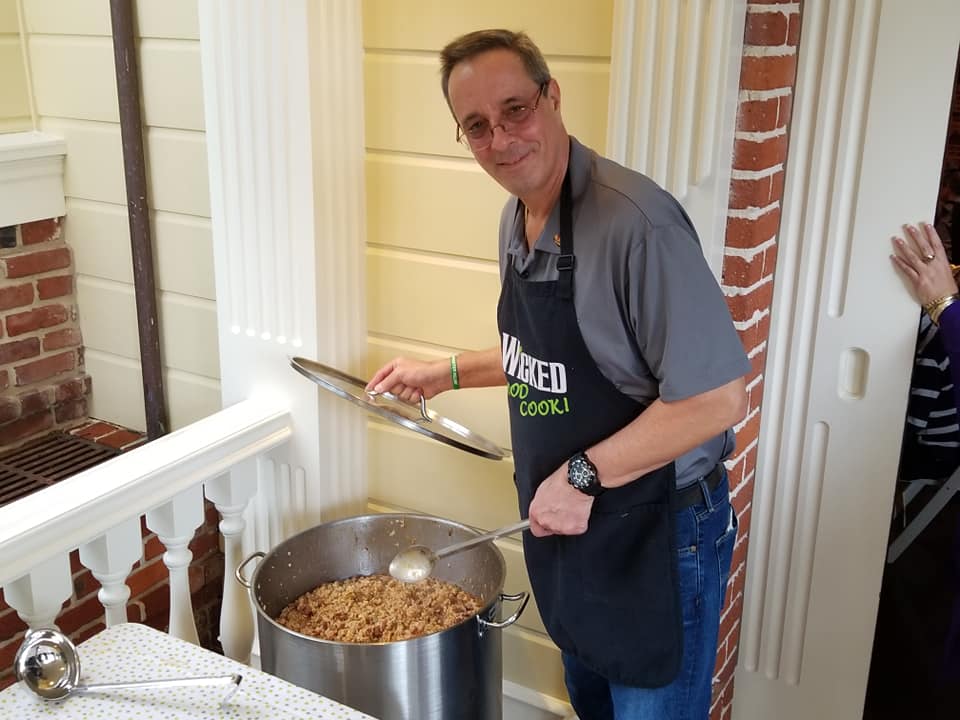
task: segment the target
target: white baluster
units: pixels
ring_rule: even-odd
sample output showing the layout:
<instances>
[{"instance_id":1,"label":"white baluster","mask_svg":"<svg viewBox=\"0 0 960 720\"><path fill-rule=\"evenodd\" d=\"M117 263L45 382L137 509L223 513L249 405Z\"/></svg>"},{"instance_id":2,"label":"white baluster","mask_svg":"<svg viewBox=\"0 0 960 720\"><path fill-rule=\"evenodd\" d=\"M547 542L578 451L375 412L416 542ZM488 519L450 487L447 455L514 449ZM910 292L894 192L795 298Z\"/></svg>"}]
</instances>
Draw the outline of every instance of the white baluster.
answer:
<instances>
[{"instance_id":1,"label":"white baluster","mask_svg":"<svg viewBox=\"0 0 960 720\"><path fill-rule=\"evenodd\" d=\"M188 570L192 555L188 545L203 520L203 494L201 485L196 485L178 495L166 503L146 514L146 525L155 532L166 548L163 559L169 571L170 601L169 634L198 645L199 641L191 600Z\"/></svg>"},{"instance_id":2,"label":"white baluster","mask_svg":"<svg viewBox=\"0 0 960 720\"><path fill-rule=\"evenodd\" d=\"M107 627L126 622L127 618L126 606L131 593L129 588L124 581L129 574L133 565L143 557L143 544L139 517L135 516L112 528L95 540L80 546L79 555L82 564L89 569L101 585L98 595L98 599L105 609Z\"/></svg>"},{"instance_id":3,"label":"white baluster","mask_svg":"<svg viewBox=\"0 0 960 720\"><path fill-rule=\"evenodd\" d=\"M243 560L242 538L246 524L243 514L257 488L256 459L235 467L229 474L219 476L208 482L205 489L206 497L214 503L222 518L219 527L224 539L225 572L220 621L220 641L226 656L244 663L249 663L254 634L253 616L247 592L236 579L235 570Z\"/></svg>"},{"instance_id":4,"label":"white baluster","mask_svg":"<svg viewBox=\"0 0 960 720\"><path fill-rule=\"evenodd\" d=\"M69 559L69 555L64 553L51 557L32 569L29 573L7 584L4 588L4 596L7 603L17 611L20 617L30 628L53 627L62 605L72 594L72 582Z\"/></svg>"}]
</instances>

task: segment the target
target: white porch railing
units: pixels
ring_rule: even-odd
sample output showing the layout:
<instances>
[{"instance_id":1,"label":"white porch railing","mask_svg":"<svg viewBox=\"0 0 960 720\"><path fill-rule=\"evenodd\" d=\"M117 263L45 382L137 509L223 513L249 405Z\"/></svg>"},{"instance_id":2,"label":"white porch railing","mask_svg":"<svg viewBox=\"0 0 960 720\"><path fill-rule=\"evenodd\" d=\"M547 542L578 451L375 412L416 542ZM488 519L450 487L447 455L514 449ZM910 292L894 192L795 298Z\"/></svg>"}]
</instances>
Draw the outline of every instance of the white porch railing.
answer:
<instances>
[{"instance_id":1,"label":"white porch railing","mask_svg":"<svg viewBox=\"0 0 960 720\"><path fill-rule=\"evenodd\" d=\"M220 512L226 566L219 636L226 655L247 663L253 642L253 615L245 590L238 584L232 571L242 559L242 536L270 545L295 529L287 518L281 523L265 513L254 534L243 517L260 481L271 494L295 499L304 489L275 485L294 482L288 473L274 473L270 452L285 444L293 432L288 409L249 399L1 508L0 513L0 583L7 601L30 627L51 626L71 591L70 552L78 548L80 559L102 585L97 597L104 606L107 626L125 621L130 591L124 581L143 554L140 518L146 515L146 523L166 547L163 559L170 576L170 634L197 643L187 571L192 555L187 545L202 522L204 494Z\"/></svg>"}]
</instances>

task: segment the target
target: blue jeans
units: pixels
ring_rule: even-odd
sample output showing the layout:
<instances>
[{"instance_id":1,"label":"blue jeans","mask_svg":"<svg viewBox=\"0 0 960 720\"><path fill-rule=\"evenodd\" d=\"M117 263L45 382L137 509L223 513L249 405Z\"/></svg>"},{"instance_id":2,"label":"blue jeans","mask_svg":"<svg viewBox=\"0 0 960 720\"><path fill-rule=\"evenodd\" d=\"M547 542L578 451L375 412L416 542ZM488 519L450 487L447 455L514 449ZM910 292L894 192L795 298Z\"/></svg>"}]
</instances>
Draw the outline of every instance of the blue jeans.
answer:
<instances>
[{"instance_id":1,"label":"blue jeans","mask_svg":"<svg viewBox=\"0 0 960 720\"><path fill-rule=\"evenodd\" d=\"M679 578L684 630L682 665L678 675L668 686L650 689L633 687L610 682L565 652L562 656L568 693L580 720L709 720L712 676L715 665L721 609L723 605L738 524L736 516L729 503L726 472L713 492L705 492L701 502L678 512L676 518Z\"/></svg>"}]
</instances>

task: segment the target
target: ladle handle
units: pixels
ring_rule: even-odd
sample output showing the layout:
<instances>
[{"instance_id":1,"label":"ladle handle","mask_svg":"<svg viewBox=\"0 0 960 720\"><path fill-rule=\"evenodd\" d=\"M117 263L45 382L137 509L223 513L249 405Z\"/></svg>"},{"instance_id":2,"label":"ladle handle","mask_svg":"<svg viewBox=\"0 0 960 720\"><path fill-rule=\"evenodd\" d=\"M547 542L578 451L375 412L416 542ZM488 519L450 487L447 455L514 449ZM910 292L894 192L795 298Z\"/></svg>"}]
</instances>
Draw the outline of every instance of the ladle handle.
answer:
<instances>
[{"instance_id":1,"label":"ladle handle","mask_svg":"<svg viewBox=\"0 0 960 720\"><path fill-rule=\"evenodd\" d=\"M177 678L143 681L135 681L119 683L108 683L88 685L79 685L73 688L71 692L79 693L92 692L100 692L130 689L143 689L154 688L215 685L239 685L242 677L239 673L230 675L187 678Z\"/></svg>"},{"instance_id":2,"label":"ladle handle","mask_svg":"<svg viewBox=\"0 0 960 720\"><path fill-rule=\"evenodd\" d=\"M511 535L522 531L529 528L530 522L528 519L490 532L444 548L436 552L436 557L439 559L500 537Z\"/></svg>"}]
</instances>

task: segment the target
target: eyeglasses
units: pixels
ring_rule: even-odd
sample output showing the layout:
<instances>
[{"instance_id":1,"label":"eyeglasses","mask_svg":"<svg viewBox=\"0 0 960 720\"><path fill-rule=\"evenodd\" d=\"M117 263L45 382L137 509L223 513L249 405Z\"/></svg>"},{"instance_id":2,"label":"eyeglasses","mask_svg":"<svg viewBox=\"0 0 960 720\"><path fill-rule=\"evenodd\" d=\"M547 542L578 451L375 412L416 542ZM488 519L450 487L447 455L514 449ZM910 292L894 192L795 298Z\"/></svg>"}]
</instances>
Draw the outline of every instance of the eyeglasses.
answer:
<instances>
[{"instance_id":1,"label":"eyeglasses","mask_svg":"<svg viewBox=\"0 0 960 720\"><path fill-rule=\"evenodd\" d=\"M457 141L475 151L484 150L492 144L496 127L502 128L506 133L512 133L522 128L531 118L538 107L548 83L544 83L539 86L537 93L529 102L509 105L504 111L499 124L491 124L487 118L480 118L472 122L466 127L457 126Z\"/></svg>"}]
</instances>

